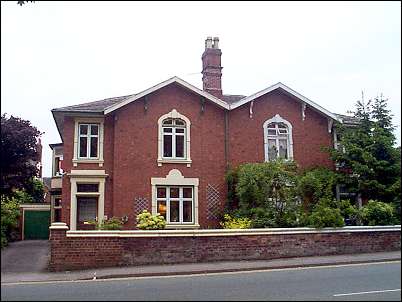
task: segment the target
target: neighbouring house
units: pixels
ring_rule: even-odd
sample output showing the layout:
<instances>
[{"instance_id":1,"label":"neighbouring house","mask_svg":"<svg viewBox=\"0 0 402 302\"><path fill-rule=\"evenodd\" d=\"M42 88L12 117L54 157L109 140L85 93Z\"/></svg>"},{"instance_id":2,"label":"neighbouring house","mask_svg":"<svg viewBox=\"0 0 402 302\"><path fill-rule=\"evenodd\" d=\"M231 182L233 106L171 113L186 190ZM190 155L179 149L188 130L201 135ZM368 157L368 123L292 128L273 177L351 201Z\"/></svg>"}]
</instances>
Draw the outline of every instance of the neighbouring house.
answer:
<instances>
[{"instance_id":1,"label":"neighbouring house","mask_svg":"<svg viewBox=\"0 0 402 302\"><path fill-rule=\"evenodd\" d=\"M222 71L219 39L208 37L205 42L205 50L202 56L202 90L177 77L171 78L139 93L54 109L52 113L63 143L53 145L53 173L54 191L52 202L53 220L67 223L71 230L88 229L87 221L93 219L103 220L114 216L127 218L124 229L134 229L136 225L136 215L145 209L163 215L167 221L167 228L203 228L216 227L226 199L225 171L229 168L248 162L263 162L278 158L293 159L303 168L317 166L336 167L322 147L337 146L336 122L354 123L352 118L331 112L280 82L248 96L223 93L221 81Z\"/></svg>"}]
</instances>

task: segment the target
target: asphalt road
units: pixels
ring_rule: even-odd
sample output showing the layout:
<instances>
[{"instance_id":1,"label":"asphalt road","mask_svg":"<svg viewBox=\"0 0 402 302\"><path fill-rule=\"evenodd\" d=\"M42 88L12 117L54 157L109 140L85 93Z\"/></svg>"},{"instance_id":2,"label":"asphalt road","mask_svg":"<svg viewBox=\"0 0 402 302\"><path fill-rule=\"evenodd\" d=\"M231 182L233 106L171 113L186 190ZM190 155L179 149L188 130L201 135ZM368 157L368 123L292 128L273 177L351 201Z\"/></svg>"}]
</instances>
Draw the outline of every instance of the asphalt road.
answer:
<instances>
[{"instance_id":1,"label":"asphalt road","mask_svg":"<svg viewBox=\"0 0 402 302\"><path fill-rule=\"evenodd\" d=\"M22 284L1 284L1 300L149 300L168 300L172 301L195 300L332 300L337 301L354 300L375 301L390 300L401 301L401 261L384 263L358 264L351 265L285 269L264 271L225 273L220 273L205 275L153 277L87 281L49 282Z\"/></svg>"}]
</instances>

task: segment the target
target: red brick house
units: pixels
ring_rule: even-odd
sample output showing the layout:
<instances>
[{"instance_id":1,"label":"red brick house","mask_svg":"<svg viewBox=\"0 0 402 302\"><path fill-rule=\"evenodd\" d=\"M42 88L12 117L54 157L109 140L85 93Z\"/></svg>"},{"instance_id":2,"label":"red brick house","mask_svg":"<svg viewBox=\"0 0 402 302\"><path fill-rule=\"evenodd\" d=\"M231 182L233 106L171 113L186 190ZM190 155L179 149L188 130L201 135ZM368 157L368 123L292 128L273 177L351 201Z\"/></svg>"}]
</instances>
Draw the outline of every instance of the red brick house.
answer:
<instances>
[{"instance_id":1,"label":"red brick house","mask_svg":"<svg viewBox=\"0 0 402 302\"><path fill-rule=\"evenodd\" d=\"M332 113L283 84L278 83L249 96L223 94L221 85L222 67L218 38L207 38L202 59L203 91L177 77L171 78L140 93L55 109L52 113L63 142L61 220L69 225L71 230L87 228L83 221L95 218L101 219L114 216L128 218L125 229L134 229L136 224L136 215L144 209L166 216L168 228L204 228L217 226L219 214L223 208L226 197L225 173L228 167L247 162L263 162L279 157L295 160L302 167L320 166L334 167L333 163L320 147L336 145L335 121L347 122L346 117Z\"/></svg>"}]
</instances>

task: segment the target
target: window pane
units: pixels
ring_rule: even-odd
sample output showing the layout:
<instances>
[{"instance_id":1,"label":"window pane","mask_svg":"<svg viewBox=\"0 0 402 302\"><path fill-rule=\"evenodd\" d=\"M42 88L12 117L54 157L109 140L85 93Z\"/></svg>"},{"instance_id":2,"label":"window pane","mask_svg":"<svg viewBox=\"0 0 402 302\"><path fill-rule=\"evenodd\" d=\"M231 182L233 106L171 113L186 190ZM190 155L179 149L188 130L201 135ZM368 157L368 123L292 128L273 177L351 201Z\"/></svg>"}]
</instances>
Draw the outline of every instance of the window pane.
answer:
<instances>
[{"instance_id":1,"label":"window pane","mask_svg":"<svg viewBox=\"0 0 402 302\"><path fill-rule=\"evenodd\" d=\"M99 192L99 184L97 183L93 184L89 183L77 183L77 192Z\"/></svg>"},{"instance_id":2,"label":"window pane","mask_svg":"<svg viewBox=\"0 0 402 302\"><path fill-rule=\"evenodd\" d=\"M268 135L270 135L275 136L276 134L276 129L268 129Z\"/></svg>"},{"instance_id":3,"label":"window pane","mask_svg":"<svg viewBox=\"0 0 402 302\"><path fill-rule=\"evenodd\" d=\"M88 125L80 125L80 134L83 135L87 135L88 131Z\"/></svg>"},{"instance_id":4,"label":"window pane","mask_svg":"<svg viewBox=\"0 0 402 302\"><path fill-rule=\"evenodd\" d=\"M176 157L184 157L184 136L176 136Z\"/></svg>"},{"instance_id":5,"label":"window pane","mask_svg":"<svg viewBox=\"0 0 402 302\"><path fill-rule=\"evenodd\" d=\"M185 122L183 120L177 119L175 121L175 125L185 125Z\"/></svg>"},{"instance_id":6,"label":"window pane","mask_svg":"<svg viewBox=\"0 0 402 302\"><path fill-rule=\"evenodd\" d=\"M171 119L167 119L163 121L163 125L172 125L173 124L173 120Z\"/></svg>"},{"instance_id":7,"label":"window pane","mask_svg":"<svg viewBox=\"0 0 402 302\"><path fill-rule=\"evenodd\" d=\"M170 135L164 135L164 139L163 144L164 153L163 156L166 157L172 157L172 136Z\"/></svg>"},{"instance_id":8,"label":"window pane","mask_svg":"<svg viewBox=\"0 0 402 302\"><path fill-rule=\"evenodd\" d=\"M91 125L91 135L98 135L98 125Z\"/></svg>"},{"instance_id":9,"label":"window pane","mask_svg":"<svg viewBox=\"0 0 402 302\"><path fill-rule=\"evenodd\" d=\"M166 188L157 188L157 198L166 198Z\"/></svg>"},{"instance_id":10,"label":"window pane","mask_svg":"<svg viewBox=\"0 0 402 302\"><path fill-rule=\"evenodd\" d=\"M59 198L55 198L54 202L54 206L61 206L61 198L57 197Z\"/></svg>"},{"instance_id":11,"label":"window pane","mask_svg":"<svg viewBox=\"0 0 402 302\"><path fill-rule=\"evenodd\" d=\"M54 212L54 222L62 222L61 219L61 209L55 209Z\"/></svg>"},{"instance_id":12,"label":"window pane","mask_svg":"<svg viewBox=\"0 0 402 302\"><path fill-rule=\"evenodd\" d=\"M166 221L166 201L158 201L158 208L157 212L165 218Z\"/></svg>"},{"instance_id":13,"label":"window pane","mask_svg":"<svg viewBox=\"0 0 402 302\"><path fill-rule=\"evenodd\" d=\"M91 137L91 142L90 153L90 157L94 157L94 158L98 157L98 137Z\"/></svg>"},{"instance_id":14,"label":"window pane","mask_svg":"<svg viewBox=\"0 0 402 302\"><path fill-rule=\"evenodd\" d=\"M269 160L273 160L276 159L277 155L276 142L276 140L268 140L268 156Z\"/></svg>"},{"instance_id":15,"label":"window pane","mask_svg":"<svg viewBox=\"0 0 402 302\"><path fill-rule=\"evenodd\" d=\"M278 124L278 128L285 129L288 127L283 123L278 123L277 126Z\"/></svg>"},{"instance_id":16,"label":"window pane","mask_svg":"<svg viewBox=\"0 0 402 302\"><path fill-rule=\"evenodd\" d=\"M97 198L87 198L79 197L78 199L77 197L78 209L78 222L82 222L90 220L95 220L97 212Z\"/></svg>"},{"instance_id":17,"label":"window pane","mask_svg":"<svg viewBox=\"0 0 402 302\"><path fill-rule=\"evenodd\" d=\"M191 222L192 220L192 201L183 201L183 222Z\"/></svg>"},{"instance_id":18,"label":"window pane","mask_svg":"<svg viewBox=\"0 0 402 302\"><path fill-rule=\"evenodd\" d=\"M170 198L179 198L179 188L170 188Z\"/></svg>"},{"instance_id":19,"label":"window pane","mask_svg":"<svg viewBox=\"0 0 402 302\"><path fill-rule=\"evenodd\" d=\"M287 134L287 129L279 129L279 134Z\"/></svg>"},{"instance_id":20,"label":"window pane","mask_svg":"<svg viewBox=\"0 0 402 302\"><path fill-rule=\"evenodd\" d=\"M282 159L283 158L287 159L287 140L281 140L283 139L279 140L279 155Z\"/></svg>"},{"instance_id":21,"label":"window pane","mask_svg":"<svg viewBox=\"0 0 402 302\"><path fill-rule=\"evenodd\" d=\"M184 128L176 128L176 133L184 133Z\"/></svg>"},{"instance_id":22,"label":"window pane","mask_svg":"<svg viewBox=\"0 0 402 302\"><path fill-rule=\"evenodd\" d=\"M163 128L163 132L166 133L172 133L172 128Z\"/></svg>"},{"instance_id":23,"label":"window pane","mask_svg":"<svg viewBox=\"0 0 402 302\"><path fill-rule=\"evenodd\" d=\"M170 222L179 222L179 201L170 201Z\"/></svg>"},{"instance_id":24,"label":"window pane","mask_svg":"<svg viewBox=\"0 0 402 302\"><path fill-rule=\"evenodd\" d=\"M80 137L79 146L79 156L82 157L87 157L87 138L85 137Z\"/></svg>"},{"instance_id":25,"label":"window pane","mask_svg":"<svg viewBox=\"0 0 402 302\"><path fill-rule=\"evenodd\" d=\"M183 198L192 198L192 188L183 188Z\"/></svg>"}]
</instances>

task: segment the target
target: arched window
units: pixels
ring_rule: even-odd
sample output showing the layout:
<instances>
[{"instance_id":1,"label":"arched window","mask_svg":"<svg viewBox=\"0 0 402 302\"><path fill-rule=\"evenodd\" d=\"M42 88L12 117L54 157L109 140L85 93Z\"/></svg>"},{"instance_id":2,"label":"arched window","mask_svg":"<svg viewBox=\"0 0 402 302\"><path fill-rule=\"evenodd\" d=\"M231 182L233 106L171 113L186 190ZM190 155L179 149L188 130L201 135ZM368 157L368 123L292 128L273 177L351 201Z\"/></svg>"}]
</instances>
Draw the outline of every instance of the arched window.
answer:
<instances>
[{"instance_id":1,"label":"arched window","mask_svg":"<svg viewBox=\"0 0 402 302\"><path fill-rule=\"evenodd\" d=\"M265 157L265 161L269 161L274 160L278 158L282 158L288 160L293 158L293 148L292 131L292 127L290 123L282 118L277 114L272 118L266 121L263 126L264 130L264 141Z\"/></svg>"},{"instance_id":2,"label":"arched window","mask_svg":"<svg viewBox=\"0 0 402 302\"><path fill-rule=\"evenodd\" d=\"M164 163L185 163L188 167L191 165L190 150L190 120L186 117L173 109L172 111L160 117L158 121L158 161L158 166L160 166Z\"/></svg>"},{"instance_id":3,"label":"arched window","mask_svg":"<svg viewBox=\"0 0 402 302\"><path fill-rule=\"evenodd\" d=\"M184 159L186 151L185 149L186 135L186 126L185 121L179 118L174 119L170 118L166 118L168 119L163 120L162 124L163 140L163 154L162 158L177 159Z\"/></svg>"}]
</instances>

